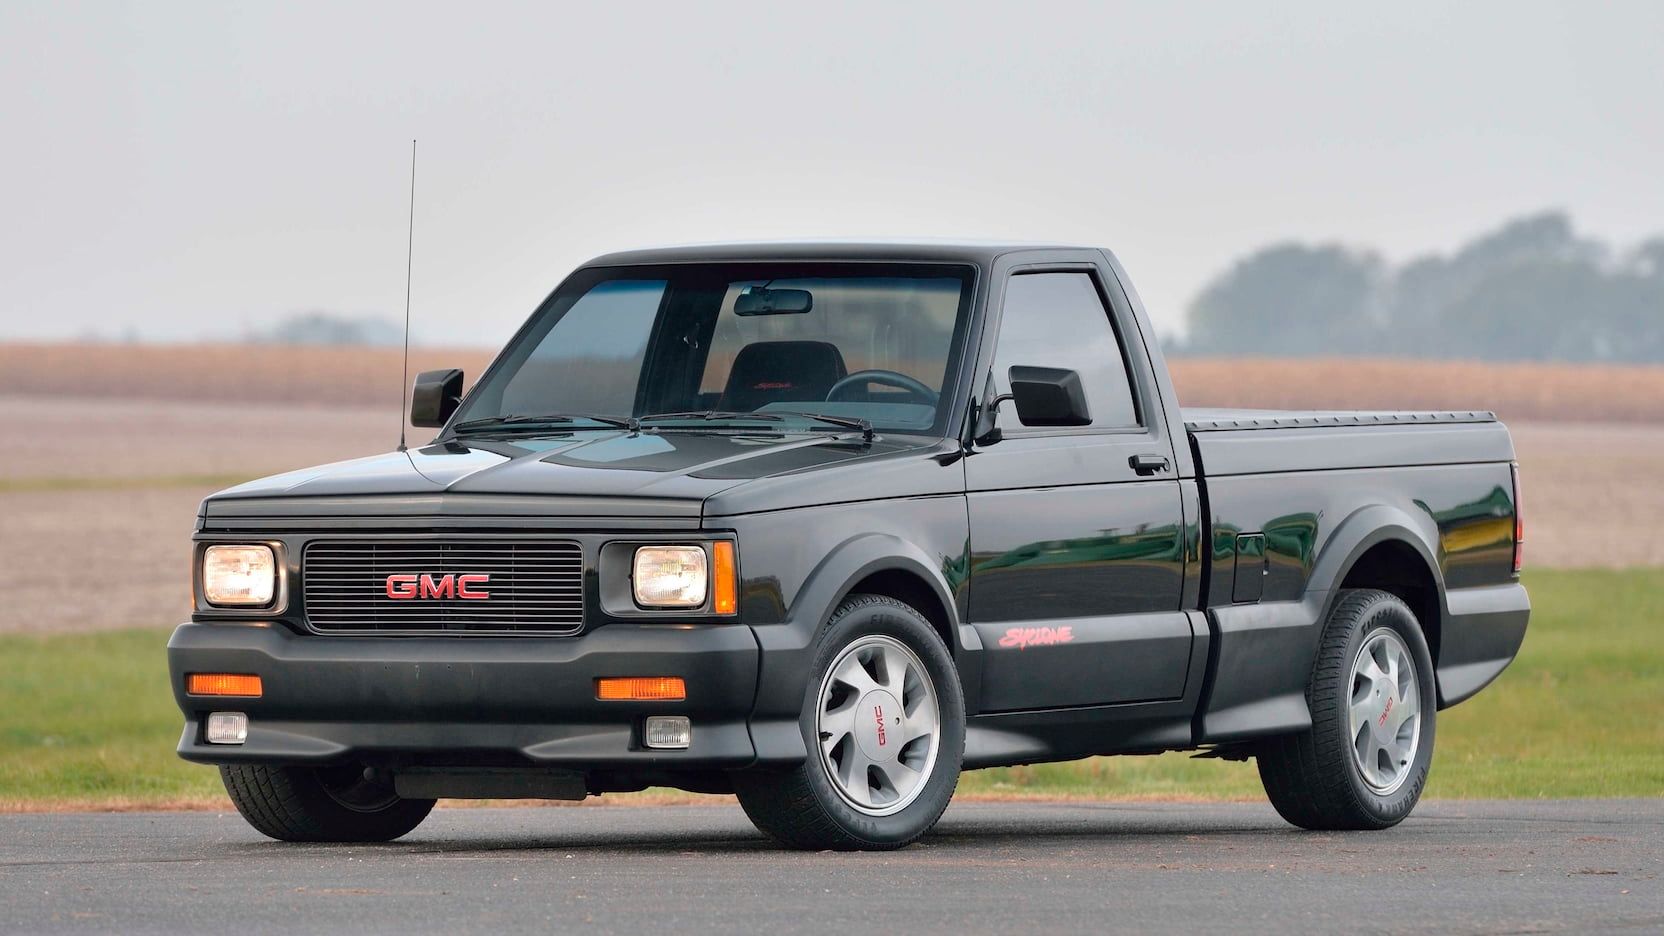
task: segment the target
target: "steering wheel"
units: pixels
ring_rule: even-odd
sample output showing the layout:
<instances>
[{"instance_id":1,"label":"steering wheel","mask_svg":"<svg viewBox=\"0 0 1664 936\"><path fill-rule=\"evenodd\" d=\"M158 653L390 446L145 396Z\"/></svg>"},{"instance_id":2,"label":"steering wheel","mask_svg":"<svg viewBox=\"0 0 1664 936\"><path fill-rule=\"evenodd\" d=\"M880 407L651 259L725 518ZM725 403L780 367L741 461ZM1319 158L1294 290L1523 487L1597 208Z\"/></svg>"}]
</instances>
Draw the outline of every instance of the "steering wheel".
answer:
<instances>
[{"instance_id":1,"label":"steering wheel","mask_svg":"<svg viewBox=\"0 0 1664 936\"><path fill-rule=\"evenodd\" d=\"M939 394L917 379L901 373L882 369L869 369L851 373L836 382L827 392L825 400L829 402L837 400L848 388L870 384L875 384L892 387L905 391L919 403L933 407L939 402Z\"/></svg>"}]
</instances>

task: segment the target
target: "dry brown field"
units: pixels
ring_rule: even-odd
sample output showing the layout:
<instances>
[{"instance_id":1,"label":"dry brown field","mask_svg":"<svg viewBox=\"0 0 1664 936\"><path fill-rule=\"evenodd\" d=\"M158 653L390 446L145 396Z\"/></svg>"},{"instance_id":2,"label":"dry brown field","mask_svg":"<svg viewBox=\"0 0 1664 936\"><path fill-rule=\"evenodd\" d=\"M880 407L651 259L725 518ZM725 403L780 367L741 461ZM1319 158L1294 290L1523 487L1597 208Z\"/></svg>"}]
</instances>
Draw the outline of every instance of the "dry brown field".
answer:
<instances>
[{"instance_id":1,"label":"dry brown field","mask_svg":"<svg viewBox=\"0 0 1664 936\"><path fill-rule=\"evenodd\" d=\"M1475 409L1496 411L1504 420L1664 424L1664 367L1520 363L1499 364L1359 358L1297 359L1239 358L1177 358L1170 362L1181 403L1188 406L1345 409ZM402 362L397 349L305 348L274 346L150 346L54 344L0 344L0 394L60 398L183 400L205 403L307 403L360 407L397 406ZM411 372L440 367L462 367L472 380L494 354L488 350L416 348L412 350Z\"/></svg>"},{"instance_id":2,"label":"dry brown field","mask_svg":"<svg viewBox=\"0 0 1664 936\"><path fill-rule=\"evenodd\" d=\"M1645 423L1664 425L1664 367L1400 360L1359 358L1343 359L1178 358L1170 364L1181 405L1305 409L1405 409L1490 410L1508 422Z\"/></svg>"},{"instance_id":3,"label":"dry brown field","mask_svg":"<svg viewBox=\"0 0 1664 936\"><path fill-rule=\"evenodd\" d=\"M6 428L0 455L0 567L12 572L9 600L0 606L0 632L166 625L185 615L189 536L200 498L237 480L388 450L396 441L400 360L397 351L342 349L0 345L0 401ZM1174 368L1179 395L1186 404L1260 407L1493 409L1510 421L1524 475L1529 564L1558 567L1664 565L1664 368L1592 368L1557 365L1489 365L1360 360L1287 361L1183 359ZM411 367L462 366L474 376L490 358L487 352L421 349Z\"/></svg>"},{"instance_id":4,"label":"dry brown field","mask_svg":"<svg viewBox=\"0 0 1664 936\"><path fill-rule=\"evenodd\" d=\"M0 394L82 399L179 400L217 404L240 403L297 403L396 408L400 402L402 360L399 349L225 345L10 344L0 344L0 372L6 375ZM412 348L410 374L426 369L461 366L472 380L492 358L491 351Z\"/></svg>"}]
</instances>

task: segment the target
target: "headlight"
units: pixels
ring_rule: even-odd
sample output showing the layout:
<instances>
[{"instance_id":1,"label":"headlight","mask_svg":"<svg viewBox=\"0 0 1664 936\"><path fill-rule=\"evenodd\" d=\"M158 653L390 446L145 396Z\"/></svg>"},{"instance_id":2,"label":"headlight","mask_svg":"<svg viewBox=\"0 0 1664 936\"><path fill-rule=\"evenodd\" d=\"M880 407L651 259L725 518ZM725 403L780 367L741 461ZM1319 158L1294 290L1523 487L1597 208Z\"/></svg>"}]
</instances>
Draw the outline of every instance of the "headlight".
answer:
<instances>
[{"instance_id":1,"label":"headlight","mask_svg":"<svg viewBox=\"0 0 1664 936\"><path fill-rule=\"evenodd\" d=\"M217 606L263 606L271 604L275 593L276 577L276 560L272 549L265 545L213 545L204 551L202 575L203 594L209 604Z\"/></svg>"},{"instance_id":2,"label":"headlight","mask_svg":"<svg viewBox=\"0 0 1664 936\"><path fill-rule=\"evenodd\" d=\"M709 580L706 550L699 546L642 546L635 551L632 578L635 602L642 607L671 608L698 608L705 604Z\"/></svg>"}]
</instances>

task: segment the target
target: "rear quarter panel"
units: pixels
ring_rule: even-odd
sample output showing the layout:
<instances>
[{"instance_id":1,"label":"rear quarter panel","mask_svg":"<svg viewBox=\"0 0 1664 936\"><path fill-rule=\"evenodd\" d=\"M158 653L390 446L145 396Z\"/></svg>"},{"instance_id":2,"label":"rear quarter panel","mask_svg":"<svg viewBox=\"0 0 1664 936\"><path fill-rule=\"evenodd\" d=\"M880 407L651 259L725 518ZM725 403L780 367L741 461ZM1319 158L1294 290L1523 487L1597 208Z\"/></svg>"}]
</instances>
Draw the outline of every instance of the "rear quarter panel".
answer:
<instances>
[{"instance_id":1,"label":"rear quarter panel","mask_svg":"<svg viewBox=\"0 0 1664 936\"><path fill-rule=\"evenodd\" d=\"M1385 540L1399 540L1419 555L1439 593L1435 608L1419 613L1433 651L1444 706L1466 698L1500 673L1518 650L1529 605L1512 569L1515 504L1511 477L1512 443L1500 422L1484 423L1195 432L1193 438L1205 480L1211 565L1205 600L1219 639L1210 690L1200 717L1200 741L1219 742L1304 729L1311 722L1304 692L1327 611L1358 557ZM1249 533L1264 534L1263 594L1258 602L1233 602L1233 583L1238 567L1237 536Z\"/></svg>"}]
</instances>

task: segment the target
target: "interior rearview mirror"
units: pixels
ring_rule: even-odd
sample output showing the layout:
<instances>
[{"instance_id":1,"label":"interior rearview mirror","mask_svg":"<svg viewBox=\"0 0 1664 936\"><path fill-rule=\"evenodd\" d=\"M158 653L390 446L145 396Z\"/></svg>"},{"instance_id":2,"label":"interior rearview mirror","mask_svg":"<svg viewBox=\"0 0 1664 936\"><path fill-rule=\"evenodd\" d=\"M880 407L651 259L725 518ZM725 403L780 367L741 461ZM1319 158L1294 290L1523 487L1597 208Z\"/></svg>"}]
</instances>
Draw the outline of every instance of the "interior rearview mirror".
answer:
<instances>
[{"instance_id":1,"label":"interior rearview mirror","mask_svg":"<svg viewBox=\"0 0 1664 936\"><path fill-rule=\"evenodd\" d=\"M798 314L810 312L813 305L812 292L802 289L770 289L764 286L752 286L747 288L736 297L734 311L736 316L750 316L780 314Z\"/></svg>"},{"instance_id":2,"label":"interior rearview mirror","mask_svg":"<svg viewBox=\"0 0 1664 936\"><path fill-rule=\"evenodd\" d=\"M422 372L415 378L410 405L410 424L417 427L436 428L444 426L455 412L461 400L464 376L463 370L455 368Z\"/></svg>"}]
</instances>

